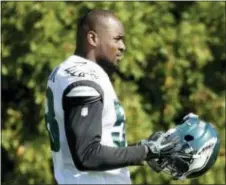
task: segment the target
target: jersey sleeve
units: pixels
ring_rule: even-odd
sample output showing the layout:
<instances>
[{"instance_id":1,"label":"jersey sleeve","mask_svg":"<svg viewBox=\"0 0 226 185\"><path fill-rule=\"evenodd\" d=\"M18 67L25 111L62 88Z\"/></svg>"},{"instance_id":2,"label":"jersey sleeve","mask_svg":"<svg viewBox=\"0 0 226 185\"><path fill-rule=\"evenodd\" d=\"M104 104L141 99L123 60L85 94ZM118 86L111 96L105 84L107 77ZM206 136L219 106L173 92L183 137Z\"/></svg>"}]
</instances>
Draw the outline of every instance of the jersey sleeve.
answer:
<instances>
[{"instance_id":1,"label":"jersey sleeve","mask_svg":"<svg viewBox=\"0 0 226 185\"><path fill-rule=\"evenodd\" d=\"M101 96L103 95L103 91L101 88L101 81L105 78L102 76L104 76L103 72L98 68L91 62L73 62L71 61L62 66L60 71L58 74L59 85L64 91L63 97L64 96L66 95L71 97L74 96L81 96L79 97L88 96Z\"/></svg>"},{"instance_id":2,"label":"jersey sleeve","mask_svg":"<svg viewBox=\"0 0 226 185\"><path fill-rule=\"evenodd\" d=\"M103 90L102 90L101 86L93 81L87 80L82 80L74 82L67 87L64 91L63 96L63 102L62 102L64 111L68 106L69 108L71 107L78 104L83 105L81 104L89 103L96 99L96 98L101 99L103 100L104 94Z\"/></svg>"}]
</instances>

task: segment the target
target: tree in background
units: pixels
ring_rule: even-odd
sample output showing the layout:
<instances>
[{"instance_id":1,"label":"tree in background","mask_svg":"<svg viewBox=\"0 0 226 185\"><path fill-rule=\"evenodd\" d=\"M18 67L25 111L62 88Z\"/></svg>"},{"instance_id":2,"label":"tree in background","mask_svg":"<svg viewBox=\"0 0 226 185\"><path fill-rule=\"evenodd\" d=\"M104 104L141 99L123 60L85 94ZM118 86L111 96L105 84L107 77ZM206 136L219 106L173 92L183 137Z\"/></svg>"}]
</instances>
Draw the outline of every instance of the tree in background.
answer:
<instances>
[{"instance_id":1,"label":"tree in background","mask_svg":"<svg viewBox=\"0 0 226 185\"><path fill-rule=\"evenodd\" d=\"M44 104L47 78L52 68L72 54L75 49L75 32L78 18L89 9L96 8L109 9L116 13L125 26L127 51L123 60L120 64L120 73L114 76L114 85L121 101L126 111L127 121L127 138L129 143L135 142L148 136L154 131L161 130L166 130L178 124L182 117L189 112L197 113L202 118L215 124L220 134L221 140L221 153L216 163L208 173L198 179L182 181L174 181L164 174L158 174L152 171L147 167L130 167L133 183L180 184L209 184L225 184L225 178L225 86L225 2L220 2L1 2L2 12L2 29L1 33L2 63L2 174L3 184L54 184L53 178L49 142L45 128L44 117Z\"/></svg>"}]
</instances>

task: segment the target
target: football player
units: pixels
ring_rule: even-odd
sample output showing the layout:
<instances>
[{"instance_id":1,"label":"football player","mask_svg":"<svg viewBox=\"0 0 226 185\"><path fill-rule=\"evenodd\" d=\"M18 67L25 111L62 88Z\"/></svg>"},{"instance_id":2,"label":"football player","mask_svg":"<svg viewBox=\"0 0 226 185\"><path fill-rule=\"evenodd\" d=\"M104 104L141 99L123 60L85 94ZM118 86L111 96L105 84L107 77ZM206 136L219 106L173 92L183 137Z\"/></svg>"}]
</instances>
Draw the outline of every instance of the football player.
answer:
<instances>
[{"instance_id":1,"label":"football player","mask_svg":"<svg viewBox=\"0 0 226 185\"><path fill-rule=\"evenodd\" d=\"M133 165L141 165L145 161L165 156L172 153L174 148L178 143L176 138L162 142L165 137L161 137L156 141L147 140L146 144L138 145L128 146L126 139L125 126L125 114L122 106L115 92L109 77L114 65L119 62L125 49L124 40L124 28L121 22L110 11L100 10L93 10L79 20L77 30L77 36L76 49L75 53L64 61L52 71L48 79L46 105L46 127L49 132L55 178L58 184L119 184L131 184L130 175L127 167Z\"/></svg>"}]
</instances>

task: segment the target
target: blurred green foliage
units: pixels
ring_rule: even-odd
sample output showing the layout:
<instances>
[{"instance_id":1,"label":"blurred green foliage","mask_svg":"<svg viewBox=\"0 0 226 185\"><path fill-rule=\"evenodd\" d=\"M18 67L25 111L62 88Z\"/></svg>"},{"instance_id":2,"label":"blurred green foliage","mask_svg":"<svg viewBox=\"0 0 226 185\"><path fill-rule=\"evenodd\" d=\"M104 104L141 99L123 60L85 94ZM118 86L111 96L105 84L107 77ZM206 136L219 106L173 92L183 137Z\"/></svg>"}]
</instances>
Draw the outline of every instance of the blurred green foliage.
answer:
<instances>
[{"instance_id":1,"label":"blurred green foliage","mask_svg":"<svg viewBox=\"0 0 226 185\"><path fill-rule=\"evenodd\" d=\"M44 105L47 77L52 69L66 58L72 54L75 49L75 39L76 23L79 17L92 8L100 8L112 10L121 19L125 26L127 52L120 64L121 75L115 75L113 84L126 111L127 119L127 138L129 143L135 142L146 137L151 133L158 130L165 130L176 125L183 116L191 111L198 114L204 119L215 124L220 134L221 140L221 148L220 155L216 163L208 173L198 179L182 181L173 181L167 176L163 174L156 174L147 167L130 167L131 175L133 183L178 184L225 184L225 87L226 83L225 74L225 2L219 2L1 2L2 12L1 48L2 72L2 177L3 184L54 184L49 142L44 122Z\"/></svg>"}]
</instances>

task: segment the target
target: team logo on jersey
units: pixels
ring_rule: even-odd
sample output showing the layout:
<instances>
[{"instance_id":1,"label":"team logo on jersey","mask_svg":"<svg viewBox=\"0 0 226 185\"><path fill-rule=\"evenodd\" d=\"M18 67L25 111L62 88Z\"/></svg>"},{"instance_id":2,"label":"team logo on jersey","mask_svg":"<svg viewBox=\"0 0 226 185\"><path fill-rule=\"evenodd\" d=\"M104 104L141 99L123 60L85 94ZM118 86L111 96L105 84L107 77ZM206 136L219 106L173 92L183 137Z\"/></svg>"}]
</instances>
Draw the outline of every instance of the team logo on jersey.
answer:
<instances>
[{"instance_id":1,"label":"team logo on jersey","mask_svg":"<svg viewBox=\"0 0 226 185\"><path fill-rule=\"evenodd\" d=\"M83 107L81 111L81 116L82 116L84 117L88 115L88 107Z\"/></svg>"},{"instance_id":2,"label":"team logo on jersey","mask_svg":"<svg viewBox=\"0 0 226 185\"><path fill-rule=\"evenodd\" d=\"M72 66L72 67L65 69L65 73L66 72L72 76L79 77L85 77L89 76L93 79L98 79L99 77L96 73L96 71L95 70L83 71L80 69L79 71L77 66Z\"/></svg>"}]
</instances>

